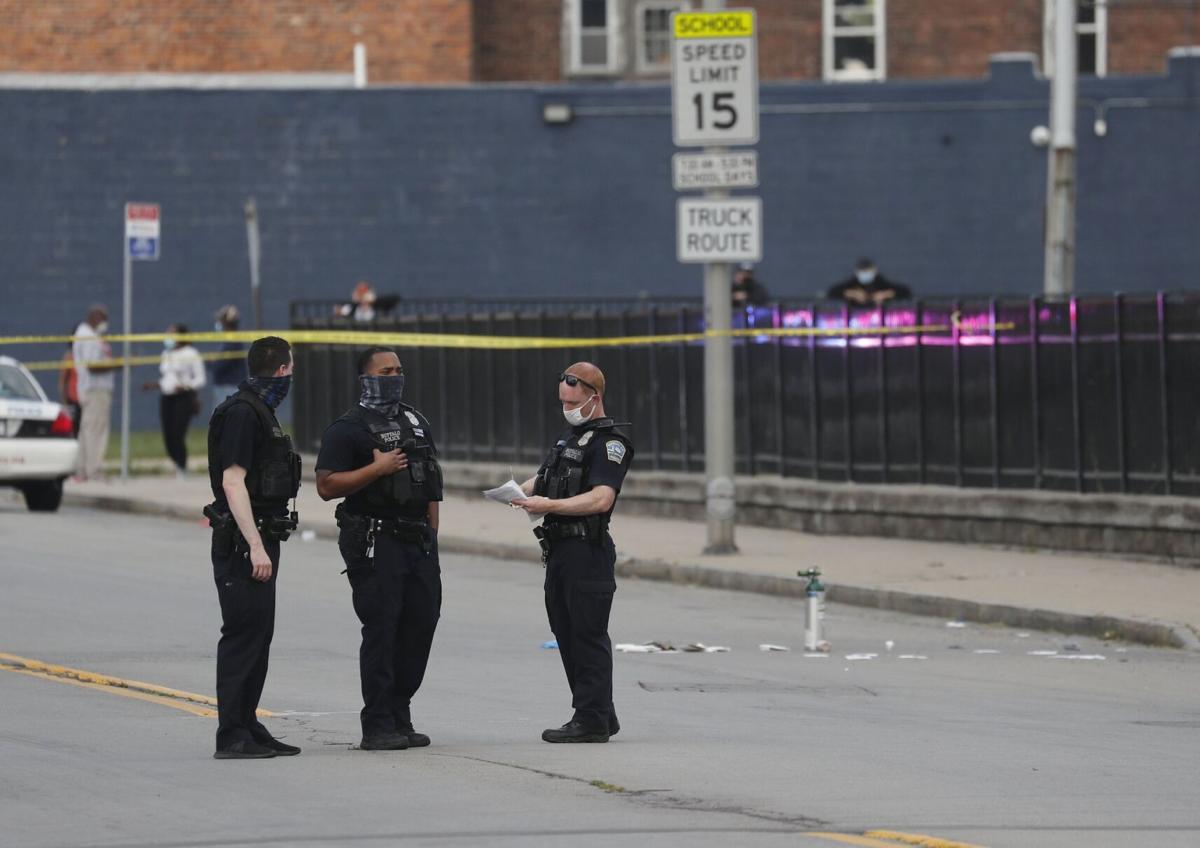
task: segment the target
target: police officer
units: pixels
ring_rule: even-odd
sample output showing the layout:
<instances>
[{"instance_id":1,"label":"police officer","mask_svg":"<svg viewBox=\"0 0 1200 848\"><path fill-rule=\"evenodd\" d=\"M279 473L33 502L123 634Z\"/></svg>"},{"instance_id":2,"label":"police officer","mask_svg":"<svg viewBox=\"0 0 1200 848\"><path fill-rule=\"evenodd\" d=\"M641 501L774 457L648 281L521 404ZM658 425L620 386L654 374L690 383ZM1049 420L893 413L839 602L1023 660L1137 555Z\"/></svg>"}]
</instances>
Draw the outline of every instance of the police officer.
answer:
<instances>
[{"instance_id":1,"label":"police officer","mask_svg":"<svg viewBox=\"0 0 1200 848\"><path fill-rule=\"evenodd\" d=\"M331 425L324 434L316 468L317 491L324 500L345 498L336 510L340 548L351 588L354 609L362 624L360 672L364 705L361 714L362 750L396 750L430 745L430 737L413 729L410 702L422 683L440 611L442 594L437 542L439 503L443 498L442 477L430 423L417 410L401 401L406 378L396 351L386 347L371 347L359 355L358 368L361 391L359 402Z\"/></svg>"},{"instance_id":2,"label":"police officer","mask_svg":"<svg viewBox=\"0 0 1200 848\"><path fill-rule=\"evenodd\" d=\"M551 629L555 635L572 695L573 717L567 724L542 732L544 742L607 742L620 728L612 703L612 651L607 629L615 587L615 548L607 527L634 452L627 425L618 425L604 413L605 378L598 367L580 361L559 374L559 396L569 428L560 437L535 476L521 486L531 497L513 502L531 514L547 516L536 530L546 566L545 601Z\"/></svg>"},{"instance_id":3,"label":"police officer","mask_svg":"<svg viewBox=\"0 0 1200 848\"><path fill-rule=\"evenodd\" d=\"M208 431L208 467L214 502L204 509L213 530L211 555L222 616L221 636L217 651L218 724L215 759L256 759L299 754L301 749L275 739L255 716L266 677L275 616L275 590L281 542L296 528L296 513L287 509L300 487L300 459L280 427L274 411L289 392L294 366L289 342L277 337L264 337L252 343L247 358L249 378L213 412Z\"/></svg>"}]
</instances>

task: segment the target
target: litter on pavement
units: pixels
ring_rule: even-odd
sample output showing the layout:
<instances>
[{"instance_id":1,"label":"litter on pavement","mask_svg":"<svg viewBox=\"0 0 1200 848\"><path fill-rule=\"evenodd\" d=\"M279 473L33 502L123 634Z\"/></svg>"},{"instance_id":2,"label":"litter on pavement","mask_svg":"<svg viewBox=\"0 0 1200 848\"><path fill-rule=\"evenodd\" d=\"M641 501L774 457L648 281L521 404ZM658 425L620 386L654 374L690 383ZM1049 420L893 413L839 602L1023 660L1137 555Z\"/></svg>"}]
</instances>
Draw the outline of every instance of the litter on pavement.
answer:
<instances>
[{"instance_id":1,"label":"litter on pavement","mask_svg":"<svg viewBox=\"0 0 1200 848\"><path fill-rule=\"evenodd\" d=\"M786 652L790 651L790 647L764 643L759 645L760 651L767 652Z\"/></svg>"}]
</instances>

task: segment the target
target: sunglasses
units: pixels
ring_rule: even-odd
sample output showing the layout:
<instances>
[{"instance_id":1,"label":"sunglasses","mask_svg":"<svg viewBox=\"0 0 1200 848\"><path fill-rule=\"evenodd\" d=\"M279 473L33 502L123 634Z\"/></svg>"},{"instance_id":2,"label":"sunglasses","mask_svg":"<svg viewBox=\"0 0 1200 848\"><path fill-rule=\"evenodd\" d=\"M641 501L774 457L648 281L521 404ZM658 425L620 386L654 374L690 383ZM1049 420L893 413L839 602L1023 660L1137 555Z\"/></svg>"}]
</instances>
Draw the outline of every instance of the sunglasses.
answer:
<instances>
[{"instance_id":1,"label":"sunglasses","mask_svg":"<svg viewBox=\"0 0 1200 848\"><path fill-rule=\"evenodd\" d=\"M598 390L591 384L573 374L564 372L559 375L559 383L565 382L569 387L574 387L581 384L589 389L595 394L599 394Z\"/></svg>"}]
</instances>

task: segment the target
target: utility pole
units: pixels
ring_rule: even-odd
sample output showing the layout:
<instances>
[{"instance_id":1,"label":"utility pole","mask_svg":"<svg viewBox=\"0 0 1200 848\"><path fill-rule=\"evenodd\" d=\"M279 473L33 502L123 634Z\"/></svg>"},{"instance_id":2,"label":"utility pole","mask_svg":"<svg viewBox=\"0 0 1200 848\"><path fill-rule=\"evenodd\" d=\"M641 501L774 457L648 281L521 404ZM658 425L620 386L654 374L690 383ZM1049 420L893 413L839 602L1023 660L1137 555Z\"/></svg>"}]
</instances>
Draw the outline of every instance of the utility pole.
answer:
<instances>
[{"instance_id":1,"label":"utility pole","mask_svg":"<svg viewBox=\"0 0 1200 848\"><path fill-rule=\"evenodd\" d=\"M1068 298L1074 293L1075 258L1076 142L1077 66L1076 33L1076 0L1048 0L1053 3L1053 56L1051 66L1051 142L1049 150L1045 234L1044 294L1047 298L1060 300Z\"/></svg>"},{"instance_id":2,"label":"utility pole","mask_svg":"<svg viewBox=\"0 0 1200 848\"><path fill-rule=\"evenodd\" d=\"M255 199L251 196L244 205L244 211L247 233L254 322L255 329L262 329L262 310L260 280L260 238L258 216Z\"/></svg>"},{"instance_id":3,"label":"utility pole","mask_svg":"<svg viewBox=\"0 0 1200 848\"><path fill-rule=\"evenodd\" d=\"M704 265L704 310L707 335L704 342L705 470L707 533L705 553L724 554L736 552L735 535L736 496L735 483L735 432L732 338L730 334L732 313L730 284L731 265L723 262L711 262ZM725 0L704 0L703 9L707 11L723 11ZM729 192L722 188L704 191L705 198L729 197ZM718 154L727 151L723 146L705 147L705 153Z\"/></svg>"}]
</instances>

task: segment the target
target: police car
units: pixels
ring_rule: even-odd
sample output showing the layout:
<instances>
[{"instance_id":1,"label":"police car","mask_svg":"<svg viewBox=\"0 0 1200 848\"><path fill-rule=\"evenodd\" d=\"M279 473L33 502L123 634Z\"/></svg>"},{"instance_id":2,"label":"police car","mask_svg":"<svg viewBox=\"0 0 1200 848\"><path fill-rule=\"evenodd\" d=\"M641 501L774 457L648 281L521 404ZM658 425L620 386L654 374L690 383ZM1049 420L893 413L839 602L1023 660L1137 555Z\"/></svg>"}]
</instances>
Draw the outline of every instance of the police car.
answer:
<instances>
[{"instance_id":1,"label":"police car","mask_svg":"<svg viewBox=\"0 0 1200 848\"><path fill-rule=\"evenodd\" d=\"M28 370L14 359L0 355L0 485L15 487L23 493L28 508L33 511L56 511L61 503L64 479L75 469L78 447L74 435L71 417L61 405L49 401L41 387Z\"/></svg>"}]
</instances>

